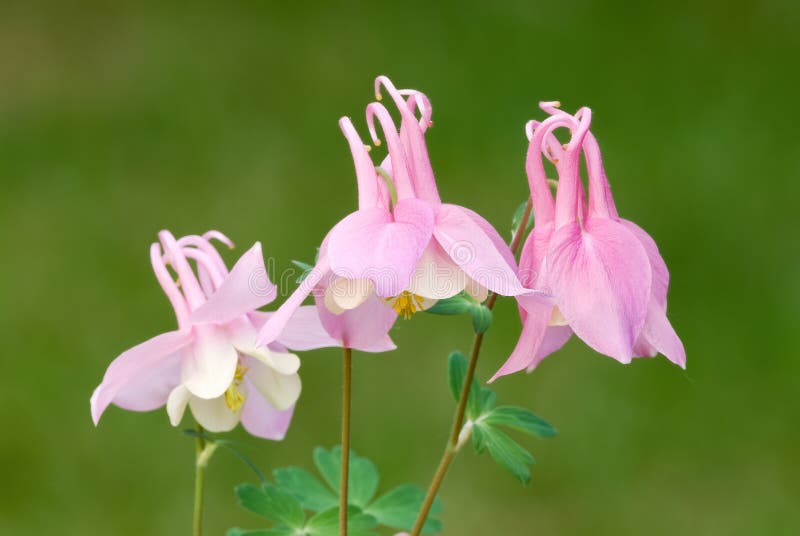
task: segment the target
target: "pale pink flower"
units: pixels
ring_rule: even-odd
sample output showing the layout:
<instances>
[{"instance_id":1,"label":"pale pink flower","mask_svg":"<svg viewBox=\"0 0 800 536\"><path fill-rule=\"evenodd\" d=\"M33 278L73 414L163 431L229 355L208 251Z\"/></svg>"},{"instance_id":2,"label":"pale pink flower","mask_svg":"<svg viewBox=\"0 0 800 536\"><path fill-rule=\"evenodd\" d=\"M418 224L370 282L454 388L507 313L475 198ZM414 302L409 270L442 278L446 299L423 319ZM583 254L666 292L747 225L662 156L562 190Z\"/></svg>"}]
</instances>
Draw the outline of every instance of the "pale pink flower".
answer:
<instances>
[{"instance_id":1,"label":"pale pink flower","mask_svg":"<svg viewBox=\"0 0 800 536\"><path fill-rule=\"evenodd\" d=\"M343 316L362 307L369 307L371 323L363 329L373 333L368 337L359 332L363 341L386 348L390 342L385 335L394 319L380 312L380 305L406 317L465 290L482 302L490 291L505 295L517 295L528 291L518 282L514 258L504 241L488 222L471 210L455 205L441 203L424 139L425 130L430 126L431 107L426 95L414 90L396 90L387 77L378 77L375 89L379 100L381 87L387 90L400 112L401 124L399 131L387 109L376 101L366 107L367 124L374 144L380 145L375 122L383 131L389 154L378 171L348 117L340 119L340 126L350 146L355 165L358 184L359 208L339 222L328 234L322 244L317 265L261 332L259 341L267 343L280 333L281 323L313 290L318 303L335 316ZM358 329L350 325L346 335L331 334L352 348ZM380 172L390 179L397 197L394 202ZM334 323L321 311L323 322Z\"/></svg>"},{"instance_id":2,"label":"pale pink flower","mask_svg":"<svg viewBox=\"0 0 800 536\"><path fill-rule=\"evenodd\" d=\"M202 236L187 236L177 240L166 230L159 234L160 243L152 244L150 254L155 275L171 303L177 318L178 330L159 335L126 351L113 361L91 399L92 418L96 424L109 404L136 411L150 411L166 404L171 423L175 426L179 425L187 404L201 426L213 432L229 431L241 420L244 427L254 435L270 439L282 439L287 429L302 386L297 371L301 361L287 349L303 350L338 344L323 330L313 307L299 309L276 341L264 349L255 346L257 331L272 313L255 311L276 297L276 289L267 276L259 242L244 254L230 271L209 240L216 239L232 247L230 240L219 232L211 231ZM171 266L177 276L175 282L166 265Z\"/></svg>"},{"instance_id":3,"label":"pale pink flower","mask_svg":"<svg viewBox=\"0 0 800 536\"><path fill-rule=\"evenodd\" d=\"M619 217L602 164L599 146L589 130L591 110L583 107L574 117L558 109L557 103L543 103L542 108L552 115L542 123L532 122L528 125L530 143L526 163L536 225L525 243L520 260L520 280L528 287L543 290L543 294L518 297L523 330L514 352L492 379L524 369L531 370L545 357L562 346L574 332L592 348L623 363L630 363L633 357L652 357L661 353L678 366L685 367L685 352L682 344L666 317L666 303L669 273L655 243L649 235L635 224ZM541 160L542 153L556 165L559 179L557 195L554 202ZM588 173L588 203L580 178L580 153L585 156ZM571 130L571 140L563 147L552 133L557 127Z\"/></svg>"}]
</instances>

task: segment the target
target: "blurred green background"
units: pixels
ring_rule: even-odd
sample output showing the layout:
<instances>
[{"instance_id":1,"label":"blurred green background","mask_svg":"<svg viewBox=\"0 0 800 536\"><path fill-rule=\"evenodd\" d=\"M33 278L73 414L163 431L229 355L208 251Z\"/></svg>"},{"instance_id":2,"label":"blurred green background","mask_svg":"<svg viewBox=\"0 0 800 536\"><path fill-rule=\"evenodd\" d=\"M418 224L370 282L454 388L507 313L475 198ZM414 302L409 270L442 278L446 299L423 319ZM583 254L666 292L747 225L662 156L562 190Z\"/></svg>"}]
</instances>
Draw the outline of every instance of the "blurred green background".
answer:
<instances>
[{"instance_id":1,"label":"blurred green background","mask_svg":"<svg viewBox=\"0 0 800 536\"><path fill-rule=\"evenodd\" d=\"M670 317L688 349L686 373L659 358L622 366L574 340L532 374L504 378L496 384L502 402L528 406L559 427L559 437L527 442L537 457L532 483L525 488L483 456L468 451L457 460L443 489L445 534L596 535L779 535L800 533L800 465L798 328L800 297L797 205L800 192L796 103L800 10L795 2L531 2L347 3L339 5L265 2L190 3L32 2L0 4L0 329L4 354L0 386L0 534L187 534L190 530L194 444L169 424L164 410L140 415L110 408L97 430L90 421L88 399L111 359L124 349L174 326L173 315L149 268L148 247L162 227L181 235L218 227L237 241L239 254L258 239L281 271L294 259L310 260L325 231L355 206L355 179L349 152L336 124L340 115L350 115L360 130L375 75L388 73L400 87L420 88L432 98L436 125L427 136L442 197L478 210L507 235L512 211L526 195L524 121L538 117L537 100L560 99L569 110L589 104L620 212L654 235L671 270ZM469 320L420 315L393 330L399 351L355 357L353 448L376 461L383 474L382 490L407 481L426 486L445 442L453 408L446 382L446 354L470 346ZM304 390L290 434L282 444L259 441L235 432L264 471L288 464L310 465L311 447L338 443L339 353L327 350L304 354ZM222 534L228 526L259 527L260 520L238 508L231 488L254 477L238 460L221 452L208 472L207 534ZM513 348L519 327L513 302L501 300L478 372L488 379Z\"/></svg>"}]
</instances>

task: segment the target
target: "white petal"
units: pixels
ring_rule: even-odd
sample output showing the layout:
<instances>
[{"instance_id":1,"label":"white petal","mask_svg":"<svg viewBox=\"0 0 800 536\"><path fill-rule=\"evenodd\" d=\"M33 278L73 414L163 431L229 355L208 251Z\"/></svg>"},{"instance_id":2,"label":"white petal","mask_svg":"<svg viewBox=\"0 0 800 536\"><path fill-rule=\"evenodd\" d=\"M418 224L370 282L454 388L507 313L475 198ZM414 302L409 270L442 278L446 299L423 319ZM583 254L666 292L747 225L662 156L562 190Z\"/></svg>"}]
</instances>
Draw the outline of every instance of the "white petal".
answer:
<instances>
[{"instance_id":1,"label":"white petal","mask_svg":"<svg viewBox=\"0 0 800 536\"><path fill-rule=\"evenodd\" d=\"M172 426L177 427L180 423L183 417L187 405L191 396L190 392L183 385L179 385L170 392L166 406L170 422Z\"/></svg>"},{"instance_id":2,"label":"white petal","mask_svg":"<svg viewBox=\"0 0 800 536\"><path fill-rule=\"evenodd\" d=\"M227 324L225 329L228 335L229 340L233 346L238 349L245 348L252 348L256 346L258 332L250 319L246 317L241 317Z\"/></svg>"},{"instance_id":3,"label":"white petal","mask_svg":"<svg viewBox=\"0 0 800 536\"><path fill-rule=\"evenodd\" d=\"M203 399L192 395L189 401L189 405L193 415L197 421L202 427L211 432L226 432L231 430L236 426L239 421L241 410L234 412L228 407L223 396L212 399ZM243 383L239 387L241 392L246 396L246 394Z\"/></svg>"},{"instance_id":4,"label":"white petal","mask_svg":"<svg viewBox=\"0 0 800 536\"><path fill-rule=\"evenodd\" d=\"M426 310L434 306L438 301L437 299L432 299L424 297L421 297L421 302L420 302L422 310Z\"/></svg>"},{"instance_id":5,"label":"white petal","mask_svg":"<svg viewBox=\"0 0 800 536\"><path fill-rule=\"evenodd\" d=\"M255 347L256 331L249 321L245 320L243 324L239 324L234 328L229 331L235 347L239 353L250 356L279 372L283 374L293 374L297 372L300 366L300 358L294 354L286 352L273 352L267 347Z\"/></svg>"},{"instance_id":6,"label":"white petal","mask_svg":"<svg viewBox=\"0 0 800 536\"><path fill-rule=\"evenodd\" d=\"M467 283L465 289L474 299L480 303L483 303L488 297L488 289L484 287L478 283L468 276L467 276Z\"/></svg>"},{"instance_id":7,"label":"white petal","mask_svg":"<svg viewBox=\"0 0 800 536\"><path fill-rule=\"evenodd\" d=\"M270 367L255 361L251 361L252 365L248 371L247 376L250 381L273 407L279 410L287 409L293 405L299 397L301 390L301 382L298 374L292 374L286 375L278 373Z\"/></svg>"},{"instance_id":8,"label":"white petal","mask_svg":"<svg viewBox=\"0 0 800 536\"><path fill-rule=\"evenodd\" d=\"M464 289L468 278L465 272L453 262L436 241L431 241L421 257L411 280L408 290L414 294L435 300L452 297Z\"/></svg>"},{"instance_id":9,"label":"white petal","mask_svg":"<svg viewBox=\"0 0 800 536\"><path fill-rule=\"evenodd\" d=\"M373 282L368 279L350 279L342 277L336 277L326 290L326 294L330 293L334 302L343 310L350 310L359 306L375 292L375 288Z\"/></svg>"},{"instance_id":10,"label":"white petal","mask_svg":"<svg viewBox=\"0 0 800 536\"><path fill-rule=\"evenodd\" d=\"M325 289L324 298L324 304L327 309L332 313L336 315L342 314L345 310L339 306L334 298L334 292L330 285Z\"/></svg>"},{"instance_id":11,"label":"white petal","mask_svg":"<svg viewBox=\"0 0 800 536\"><path fill-rule=\"evenodd\" d=\"M253 349L241 350L241 352L254 358L281 374L287 375L296 374L300 366L300 360L298 356L292 353L274 352L266 348Z\"/></svg>"},{"instance_id":12,"label":"white petal","mask_svg":"<svg viewBox=\"0 0 800 536\"><path fill-rule=\"evenodd\" d=\"M233 380L238 360L238 354L225 332L217 326L209 325L195 326L195 342L184 357L182 371L183 383L190 392L198 397L208 399L217 398L223 394Z\"/></svg>"}]
</instances>

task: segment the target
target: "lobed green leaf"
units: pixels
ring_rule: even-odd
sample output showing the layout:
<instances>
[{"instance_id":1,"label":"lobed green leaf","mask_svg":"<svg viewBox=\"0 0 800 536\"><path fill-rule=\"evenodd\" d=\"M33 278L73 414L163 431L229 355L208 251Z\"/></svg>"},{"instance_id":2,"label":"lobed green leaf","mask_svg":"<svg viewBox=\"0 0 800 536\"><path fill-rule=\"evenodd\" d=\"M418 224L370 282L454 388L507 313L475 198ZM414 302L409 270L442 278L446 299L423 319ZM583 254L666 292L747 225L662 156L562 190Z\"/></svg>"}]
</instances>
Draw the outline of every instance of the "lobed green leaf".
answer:
<instances>
[{"instance_id":1,"label":"lobed green leaf","mask_svg":"<svg viewBox=\"0 0 800 536\"><path fill-rule=\"evenodd\" d=\"M264 529L246 530L238 528L234 528L230 529L226 532L226 536L291 536L296 534L296 530L283 526L279 526L268 529Z\"/></svg>"},{"instance_id":2,"label":"lobed green leaf","mask_svg":"<svg viewBox=\"0 0 800 536\"><path fill-rule=\"evenodd\" d=\"M234 489L242 507L275 523L285 525L292 528L302 528L305 521L305 514L301 505L292 495L269 484L258 486L251 484L241 484Z\"/></svg>"},{"instance_id":3,"label":"lobed green leaf","mask_svg":"<svg viewBox=\"0 0 800 536\"><path fill-rule=\"evenodd\" d=\"M316 478L304 469L296 467L288 467L275 470L273 474L278 487L295 497L300 503L304 509L319 512L338 505L338 497Z\"/></svg>"},{"instance_id":4,"label":"lobed green leaf","mask_svg":"<svg viewBox=\"0 0 800 536\"><path fill-rule=\"evenodd\" d=\"M497 426L503 426L541 437L552 437L556 435L556 431L554 427L544 420L525 408L513 406L500 406L489 412L484 420L489 424Z\"/></svg>"},{"instance_id":5,"label":"lobed green leaf","mask_svg":"<svg viewBox=\"0 0 800 536\"><path fill-rule=\"evenodd\" d=\"M466 357L460 351L452 351L448 358L449 383L451 392L455 400L458 401L460 397L467 371L468 364Z\"/></svg>"},{"instance_id":6,"label":"lobed green leaf","mask_svg":"<svg viewBox=\"0 0 800 536\"><path fill-rule=\"evenodd\" d=\"M415 522L425 497L425 492L417 486L409 484L404 484L393 489L377 499L366 509L365 513L370 514L382 525L401 530L411 530ZM441 522L429 517L423 527L423 534L433 534L442 530ZM441 502L437 499L432 506L430 514L434 515L441 511Z\"/></svg>"},{"instance_id":7,"label":"lobed green leaf","mask_svg":"<svg viewBox=\"0 0 800 536\"><path fill-rule=\"evenodd\" d=\"M305 527L303 534L310 536L337 536L339 533L339 507L337 506L314 515L308 522ZM351 506L348 510L348 520L347 527L349 536L378 536L372 529L378 526L377 520L372 516L364 513L356 507Z\"/></svg>"},{"instance_id":8,"label":"lobed green leaf","mask_svg":"<svg viewBox=\"0 0 800 536\"><path fill-rule=\"evenodd\" d=\"M348 495L349 503L363 508L375 495L379 481L379 475L376 467L369 459L359 456L351 451L349 469L349 491ZM340 481L342 451L340 445L328 450L321 448L314 449L314 461L318 469L331 489L338 493Z\"/></svg>"},{"instance_id":9,"label":"lobed green leaf","mask_svg":"<svg viewBox=\"0 0 800 536\"><path fill-rule=\"evenodd\" d=\"M523 483L529 483L531 475L529 466L536 461L531 453L517 443L506 434L498 429L484 422L475 425L474 435L476 430L480 430L482 444L497 463L509 471Z\"/></svg>"}]
</instances>

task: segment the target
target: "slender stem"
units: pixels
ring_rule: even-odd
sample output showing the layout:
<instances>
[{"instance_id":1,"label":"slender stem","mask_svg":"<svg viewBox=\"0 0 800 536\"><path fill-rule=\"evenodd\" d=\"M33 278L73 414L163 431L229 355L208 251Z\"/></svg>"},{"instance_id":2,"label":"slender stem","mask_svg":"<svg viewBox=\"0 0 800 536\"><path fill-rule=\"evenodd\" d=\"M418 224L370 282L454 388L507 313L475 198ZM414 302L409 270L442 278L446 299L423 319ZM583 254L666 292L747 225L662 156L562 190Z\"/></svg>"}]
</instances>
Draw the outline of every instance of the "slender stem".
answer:
<instances>
[{"instance_id":1,"label":"slender stem","mask_svg":"<svg viewBox=\"0 0 800 536\"><path fill-rule=\"evenodd\" d=\"M206 443L203 437L199 435L196 438L195 482L194 501L193 528L193 536L201 536L202 532L203 496L204 492L204 477L205 465L200 463L206 447ZM199 433L203 434L203 428L198 424L196 428Z\"/></svg>"},{"instance_id":2,"label":"slender stem","mask_svg":"<svg viewBox=\"0 0 800 536\"><path fill-rule=\"evenodd\" d=\"M450 435L449 444L454 449L458 444L459 437L464 423L465 414L472 382L474 377L477 363L484 335L482 334L476 334L474 340L467 371L459 400Z\"/></svg>"},{"instance_id":3,"label":"slender stem","mask_svg":"<svg viewBox=\"0 0 800 536\"><path fill-rule=\"evenodd\" d=\"M349 469L350 447L350 424L351 412L352 352L350 348L345 347L343 350L343 381L342 414L341 446L342 450L341 460L340 483L340 508L339 523L341 536L347 536L347 524Z\"/></svg>"},{"instance_id":4,"label":"slender stem","mask_svg":"<svg viewBox=\"0 0 800 536\"><path fill-rule=\"evenodd\" d=\"M483 340L485 334L476 334L474 340L470 358L447 445L425 497L418 517L411 532L411 536L419 536L441 485L453 460L463 444L460 440L470 389L474 376ZM532 201L528 199L522 218L509 246L515 257L519 249L532 208ZM491 310L495 305L497 298L497 294L491 293L486 302L486 307Z\"/></svg>"},{"instance_id":5,"label":"slender stem","mask_svg":"<svg viewBox=\"0 0 800 536\"><path fill-rule=\"evenodd\" d=\"M532 210L532 202L530 198L528 200L518 227L512 238L512 240L509 246L515 257L520 247L522 238L525 233Z\"/></svg>"}]
</instances>

